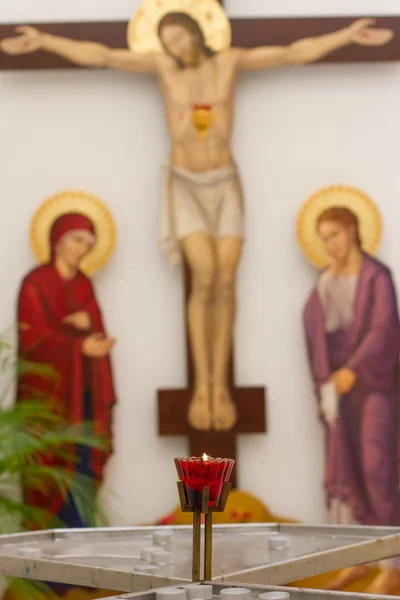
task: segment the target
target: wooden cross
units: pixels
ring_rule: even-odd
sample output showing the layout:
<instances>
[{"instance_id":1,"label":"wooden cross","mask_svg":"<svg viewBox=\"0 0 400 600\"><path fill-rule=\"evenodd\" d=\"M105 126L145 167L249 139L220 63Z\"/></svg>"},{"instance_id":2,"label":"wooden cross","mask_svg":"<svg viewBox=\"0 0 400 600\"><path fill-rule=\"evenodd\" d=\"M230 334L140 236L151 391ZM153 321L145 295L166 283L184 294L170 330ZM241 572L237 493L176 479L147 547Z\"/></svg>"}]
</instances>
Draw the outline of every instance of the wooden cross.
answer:
<instances>
[{"instance_id":1,"label":"wooden cross","mask_svg":"<svg viewBox=\"0 0 400 600\"><path fill-rule=\"evenodd\" d=\"M347 17L265 18L235 18L231 19L233 37L232 41L233 45L248 48L263 45L285 45L302 38L325 34L346 27L359 16ZM103 22L46 23L33 25L44 32L83 41L95 41L113 48L126 47L126 39L127 23L118 21ZM377 26L394 29L395 34L394 39L386 46L369 48L353 45L338 50L323 58L321 62L333 63L384 62L400 60L400 17L384 17L380 16L376 18ZM81 68L58 56L44 52L35 53L19 56L10 56L0 52L0 70ZM15 24L0 24L0 39L14 34Z\"/></svg>"},{"instance_id":2,"label":"wooden cross","mask_svg":"<svg viewBox=\"0 0 400 600\"><path fill-rule=\"evenodd\" d=\"M265 392L264 388L236 388L234 383L232 358L230 379L233 396L238 409L238 423L234 430L225 433L217 432L200 433L191 429L187 422L187 410L191 397L191 389L193 381L193 363L189 344L187 339L187 359L188 385L187 389L162 391L158 391L159 434L163 436L180 435L188 435L190 440L190 454L198 456L204 452L216 456L227 456L236 459L236 438L238 433L265 433L266 427ZM286 45L299 39L325 34L345 27L359 17L355 16L343 18L335 17L297 18L232 18L233 46L252 47L264 45ZM126 34L127 24L123 22L76 22L74 23L56 23L34 24L44 32L79 40L97 41L112 48L126 47ZM353 45L337 50L322 60L328 63L339 63L393 61L400 60L400 17L377 17L377 26L394 29L395 34L394 38L387 46L369 48ZM0 70L79 68L68 61L55 55L43 52L13 57L0 52ZM15 25L0 25L0 39L12 35ZM190 275L186 267L185 274L185 293L187 299L190 293Z\"/></svg>"}]
</instances>

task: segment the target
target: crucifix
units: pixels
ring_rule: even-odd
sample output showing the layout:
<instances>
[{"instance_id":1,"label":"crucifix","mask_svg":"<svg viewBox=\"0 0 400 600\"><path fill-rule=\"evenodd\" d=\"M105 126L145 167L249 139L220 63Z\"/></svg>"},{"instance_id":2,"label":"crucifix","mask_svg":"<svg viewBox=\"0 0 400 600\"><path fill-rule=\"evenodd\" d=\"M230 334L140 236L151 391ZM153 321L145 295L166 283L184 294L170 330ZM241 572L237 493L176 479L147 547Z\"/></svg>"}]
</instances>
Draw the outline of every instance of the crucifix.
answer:
<instances>
[{"instance_id":1,"label":"crucifix","mask_svg":"<svg viewBox=\"0 0 400 600\"><path fill-rule=\"evenodd\" d=\"M235 289L237 268L240 261L244 236L243 221L243 201L239 175L230 147L234 107L235 84L241 71L311 63L320 60L393 60L398 41L390 43L393 32L386 28L374 29L372 20L328 19L236 19L230 23L218 0L176 0L171 13L170 0L144 0L128 28L129 49L123 49L126 25L119 23L50 24L19 28L17 36L1 41L0 69L71 67L71 63L83 67L108 67L133 72L152 72L158 76L172 144L170 166L166 174L162 215L161 243L172 261L184 259L186 267L186 291L188 303L188 342L189 387L185 390L159 391L159 427L161 435L191 435L191 453L199 455L199 445L210 454L225 454L235 459L236 433L265 432L265 401L263 388L240 389L233 386L232 341L235 316ZM12 26L0 26L0 39L12 34ZM373 46L374 50L362 50L361 46Z\"/></svg>"}]
</instances>

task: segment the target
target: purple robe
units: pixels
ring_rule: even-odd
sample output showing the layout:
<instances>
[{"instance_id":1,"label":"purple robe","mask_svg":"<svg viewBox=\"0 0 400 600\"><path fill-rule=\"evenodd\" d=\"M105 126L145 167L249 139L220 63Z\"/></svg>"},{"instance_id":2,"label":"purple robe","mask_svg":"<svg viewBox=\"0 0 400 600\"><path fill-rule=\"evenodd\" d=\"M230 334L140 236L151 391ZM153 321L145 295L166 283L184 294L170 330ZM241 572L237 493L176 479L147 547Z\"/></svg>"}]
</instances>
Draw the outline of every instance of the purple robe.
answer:
<instances>
[{"instance_id":1,"label":"purple robe","mask_svg":"<svg viewBox=\"0 0 400 600\"><path fill-rule=\"evenodd\" d=\"M332 373L343 367L350 368L357 376L357 382L352 391L341 398L338 422L330 429L325 422L327 451L325 481L328 503L335 498L349 506L356 520L363 525L400 526L400 501L398 467L398 450L400 446L399 408L400 392L399 381L400 325L395 289L389 269L368 255L364 254L355 300L353 322L348 330L339 330L329 333L325 332L325 316L317 288L312 291L305 308L304 319L309 360L317 394L321 386L328 381Z\"/></svg>"}]
</instances>

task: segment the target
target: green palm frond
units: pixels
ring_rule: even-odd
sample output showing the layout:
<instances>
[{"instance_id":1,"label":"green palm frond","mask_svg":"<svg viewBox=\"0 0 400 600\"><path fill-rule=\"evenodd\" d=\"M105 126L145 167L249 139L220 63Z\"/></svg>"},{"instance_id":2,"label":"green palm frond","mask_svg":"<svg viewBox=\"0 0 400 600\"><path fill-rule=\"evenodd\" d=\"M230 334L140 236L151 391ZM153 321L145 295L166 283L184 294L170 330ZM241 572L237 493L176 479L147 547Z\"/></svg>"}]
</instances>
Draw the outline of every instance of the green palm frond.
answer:
<instances>
[{"instance_id":1,"label":"green palm frond","mask_svg":"<svg viewBox=\"0 0 400 600\"><path fill-rule=\"evenodd\" d=\"M65 499L75 504L83 522L90 526L106 526L107 520L96 499L94 483L91 478L54 464L49 465L45 462L49 457L57 459L62 463L70 458L70 448L77 445L100 450L106 450L106 438L95 434L92 423L73 425L66 424L62 417L55 413L53 399L31 390L32 396L16 404L9 402L17 380L27 375L53 380L57 385L58 373L51 367L18 359L13 354L13 344L8 342L12 329L0 338L0 533L11 533L25 528L26 524L33 523L39 527L64 527L62 521L49 513L46 507L40 508L29 506L21 500L21 480L33 491L40 492L45 491L49 483L63 495ZM41 583L14 579L12 585L20 597L35 600L43 600L43 593L49 594L48 588Z\"/></svg>"},{"instance_id":2,"label":"green palm frond","mask_svg":"<svg viewBox=\"0 0 400 600\"><path fill-rule=\"evenodd\" d=\"M51 589L45 584L39 581L21 579L5 578L6 582L8 582L12 590L13 597L17 598L21 598L25 600L59 600L59 597L53 593Z\"/></svg>"},{"instance_id":3,"label":"green palm frond","mask_svg":"<svg viewBox=\"0 0 400 600\"><path fill-rule=\"evenodd\" d=\"M57 371L49 365L43 364L35 363L22 359L18 359L16 362L16 371L18 376L21 377L28 375L35 375L43 377L49 379L55 380L59 379L59 375Z\"/></svg>"},{"instance_id":4,"label":"green palm frond","mask_svg":"<svg viewBox=\"0 0 400 600\"><path fill-rule=\"evenodd\" d=\"M106 450L106 439L102 436L94 434L92 425L88 423L76 425L53 431L45 430L41 427L32 426L16 419L13 426L2 427L2 414L0 410L0 473L6 469L11 472L16 468L20 468L22 463L29 465L31 461L38 462L37 452L46 457L50 454L61 458L65 457L67 447L71 445L80 445L99 450Z\"/></svg>"},{"instance_id":5,"label":"green palm frond","mask_svg":"<svg viewBox=\"0 0 400 600\"><path fill-rule=\"evenodd\" d=\"M10 408L2 408L1 413L2 415L0 425L1 427L5 426L13 427L23 425L32 425L32 420L39 425L42 423L47 426L51 422L61 422L61 417L53 412L50 408L48 399L44 399L44 401L40 401L36 398L27 398L24 402L18 404Z\"/></svg>"},{"instance_id":6,"label":"green palm frond","mask_svg":"<svg viewBox=\"0 0 400 600\"><path fill-rule=\"evenodd\" d=\"M0 496L0 533L5 534L10 533L10 529L9 520L15 523L21 522L30 523L36 523L39 528L46 528L49 524L49 515L47 510L42 508L32 507L19 501L14 500L8 497ZM54 518L52 524L53 527L62 528L64 525L61 519Z\"/></svg>"},{"instance_id":7,"label":"green palm frond","mask_svg":"<svg viewBox=\"0 0 400 600\"><path fill-rule=\"evenodd\" d=\"M2 339L0 339L0 351L7 350L12 350L12 346L11 344L6 342Z\"/></svg>"}]
</instances>

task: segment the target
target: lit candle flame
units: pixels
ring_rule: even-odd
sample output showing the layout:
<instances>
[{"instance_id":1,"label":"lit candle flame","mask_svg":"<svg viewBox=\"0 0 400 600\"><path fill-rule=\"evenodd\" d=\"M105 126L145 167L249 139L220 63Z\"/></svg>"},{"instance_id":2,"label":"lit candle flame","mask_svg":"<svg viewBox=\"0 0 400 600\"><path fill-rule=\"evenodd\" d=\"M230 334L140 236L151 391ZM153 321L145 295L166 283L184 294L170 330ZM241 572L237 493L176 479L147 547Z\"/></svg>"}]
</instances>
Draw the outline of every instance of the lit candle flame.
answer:
<instances>
[{"instance_id":1,"label":"lit candle flame","mask_svg":"<svg viewBox=\"0 0 400 600\"><path fill-rule=\"evenodd\" d=\"M204 461L208 461L209 457L205 452L202 457L203 462Z\"/></svg>"}]
</instances>

